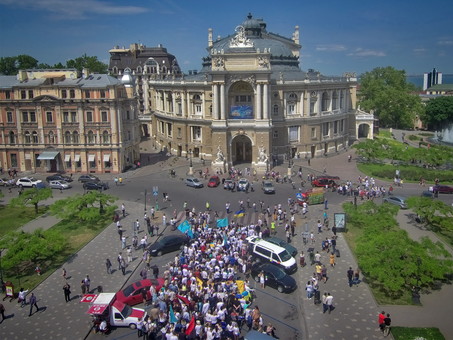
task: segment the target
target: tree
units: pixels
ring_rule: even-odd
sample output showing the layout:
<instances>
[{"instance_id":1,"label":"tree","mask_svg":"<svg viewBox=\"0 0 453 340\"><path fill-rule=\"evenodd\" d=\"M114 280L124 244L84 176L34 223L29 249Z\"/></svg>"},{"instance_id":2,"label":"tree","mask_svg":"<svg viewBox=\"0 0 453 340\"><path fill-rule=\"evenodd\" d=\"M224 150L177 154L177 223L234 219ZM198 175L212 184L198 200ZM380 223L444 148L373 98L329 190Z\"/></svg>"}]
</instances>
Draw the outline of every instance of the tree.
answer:
<instances>
[{"instance_id":1,"label":"tree","mask_svg":"<svg viewBox=\"0 0 453 340\"><path fill-rule=\"evenodd\" d=\"M68 60L66 64L67 69L68 68L75 68L80 72L85 68L89 70L89 72L94 73L107 73L108 69L108 65L105 64L98 60L99 59L95 56L88 56L85 54L81 57L79 57L75 59Z\"/></svg>"},{"instance_id":2,"label":"tree","mask_svg":"<svg viewBox=\"0 0 453 340\"><path fill-rule=\"evenodd\" d=\"M103 214L111 214L113 217L113 213L116 207L111 205L116 199L115 197L101 193L97 191L91 191L83 195L77 195L55 202L50 208L51 213L63 219L75 219L83 221L89 221L94 222L100 219Z\"/></svg>"},{"instance_id":3,"label":"tree","mask_svg":"<svg viewBox=\"0 0 453 340\"><path fill-rule=\"evenodd\" d=\"M414 86L406 82L406 75L404 70L397 70L392 67L387 67L383 68L379 67L367 72L361 76L360 85L360 106L366 110L373 110L378 118L382 127L405 128L412 128L416 115L420 115L424 112L420 97L409 92L414 90Z\"/></svg>"},{"instance_id":4,"label":"tree","mask_svg":"<svg viewBox=\"0 0 453 340\"><path fill-rule=\"evenodd\" d=\"M447 125L453 122L453 96L442 96L432 99L430 99L426 105L425 111L421 118L424 124L428 126L428 128L439 129L443 126Z\"/></svg>"},{"instance_id":5,"label":"tree","mask_svg":"<svg viewBox=\"0 0 453 340\"><path fill-rule=\"evenodd\" d=\"M32 69L38 67L38 61L34 58L28 55L17 55L19 56L7 57L0 57L0 74L9 75L16 75L20 69Z\"/></svg>"},{"instance_id":6,"label":"tree","mask_svg":"<svg viewBox=\"0 0 453 340\"><path fill-rule=\"evenodd\" d=\"M14 198L10 201L10 205L15 206L19 206L34 205L36 214L38 214L38 205L40 202L52 197L52 190L49 188L31 188L33 189L24 190L19 196Z\"/></svg>"}]
</instances>

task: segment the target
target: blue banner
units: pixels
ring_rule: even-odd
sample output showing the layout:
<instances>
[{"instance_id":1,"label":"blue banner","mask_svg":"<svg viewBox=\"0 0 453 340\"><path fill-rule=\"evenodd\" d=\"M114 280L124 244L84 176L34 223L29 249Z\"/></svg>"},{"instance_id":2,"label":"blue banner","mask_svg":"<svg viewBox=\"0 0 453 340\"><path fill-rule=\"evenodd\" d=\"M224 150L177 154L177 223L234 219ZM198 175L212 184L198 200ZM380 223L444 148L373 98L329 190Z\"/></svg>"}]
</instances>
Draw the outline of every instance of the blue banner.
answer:
<instances>
[{"instance_id":1,"label":"blue banner","mask_svg":"<svg viewBox=\"0 0 453 340\"><path fill-rule=\"evenodd\" d=\"M176 228L179 230L183 233L188 235L191 239L194 236L189 223L187 220L185 220Z\"/></svg>"},{"instance_id":2,"label":"blue banner","mask_svg":"<svg viewBox=\"0 0 453 340\"><path fill-rule=\"evenodd\" d=\"M222 219L218 219L217 222L217 227L227 227L229 223L228 222L228 218L224 218Z\"/></svg>"}]
</instances>

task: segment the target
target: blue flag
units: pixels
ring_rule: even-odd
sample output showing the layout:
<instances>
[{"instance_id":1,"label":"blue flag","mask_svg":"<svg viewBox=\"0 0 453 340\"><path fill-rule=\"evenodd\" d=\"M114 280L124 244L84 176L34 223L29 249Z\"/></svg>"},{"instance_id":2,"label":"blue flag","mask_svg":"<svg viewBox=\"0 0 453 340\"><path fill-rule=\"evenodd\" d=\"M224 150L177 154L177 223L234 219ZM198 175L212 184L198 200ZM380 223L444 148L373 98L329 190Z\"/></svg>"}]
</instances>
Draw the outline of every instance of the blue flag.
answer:
<instances>
[{"instance_id":1,"label":"blue flag","mask_svg":"<svg viewBox=\"0 0 453 340\"><path fill-rule=\"evenodd\" d=\"M175 315L171 304L170 303L169 314L170 323L176 324L178 320L177 319Z\"/></svg>"},{"instance_id":2,"label":"blue flag","mask_svg":"<svg viewBox=\"0 0 453 340\"><path fill-rule=\"evenodd\" d=\"M245 211L241 209L241 210L236 211L234 215L234 217L243 217L245 215Z\"/></svg>"},{"instance_id":3,"label":"blue flag","mask_svg":"<svg viewBox=\"0 0 453 340\"><path fill-rule=\"evenodd\" d=\"M185 220L176 228L179 230L183 233L187 235L191 238L194 236L189 223L187 220Z\"/></svg>"},{"instance_id":4,"label":"blue flag","mask_svg":"<svg viewBox=\"0 0 453 340\"><path fill-rule=\"evenodd\" d=\"M218 219L217 222L217 227L227 227L229 223L228 222L228 218L224 218L222 219Z\"/></svg>"}]
</instances>

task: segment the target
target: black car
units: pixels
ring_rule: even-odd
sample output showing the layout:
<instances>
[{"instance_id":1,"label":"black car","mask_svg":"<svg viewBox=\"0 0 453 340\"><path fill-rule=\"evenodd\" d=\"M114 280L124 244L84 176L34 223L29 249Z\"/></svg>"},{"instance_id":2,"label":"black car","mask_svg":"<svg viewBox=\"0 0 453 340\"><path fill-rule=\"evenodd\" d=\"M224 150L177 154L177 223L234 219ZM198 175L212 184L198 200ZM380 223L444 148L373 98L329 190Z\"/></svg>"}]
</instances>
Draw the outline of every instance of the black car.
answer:
<instances>
[{"instance_id":1,"label":"black car","mask_svg":"<svg viewBox=\"0 0 453 340\"><path fill-rule=\"evenodd\" d=\"M183 249L184 245L188 244L190 239L187 235L183 234L177 234L175 235L170 235L162 237L148 248L149 251L152 256L160 256L165 253L171 252Z\"/></svg>"},{"instance_id":2,"label":"black car","mask_svg":"<svg viewBox=\"0 0 453 340\"><path fill-rule=\"evenodd\" d=\"M100 190L98 191L106 190L108 189L108 185L106 183L98 182L86 182L83 184L83 188L86 190Z\"/></svg>"},{"instance_id":3,"label":"black car","mask_svg":"<svg viewBox=\"0 0 453 340\"><path fill-rule=\"evenodd\" d=\"M289 275L283 270L275 265L268 263L257 263L252 266L251 271L251 275L255 281L260 282L259 274L263 271L266 278L265 285L277 289L280 293L285 292L289 292L293 291L297 288L297 284L295 279Z\"/></svg>"},{"instance_id":4,"label":"black car","mask_svg":"<svg viewBox=\"0 0 453 340\"><path fill-rule=\"evenodd\" d=\"M72 182L72 178L68 176L64 176L59 174L55 174L55 175L48 176L46 179L47 182L54 181L61 181Z\"/></svg>"},{"instance_id":5,"label":"black car","mask_svg":"<svg viewBox=\"0 0 453 340\"><path fill-rule=\"evenodd\" d=\"M78 180L78 181L83 183L88 182L100 182L100 179L97 177L93 175L81 175Z\"/></svg>"}]
</instances>

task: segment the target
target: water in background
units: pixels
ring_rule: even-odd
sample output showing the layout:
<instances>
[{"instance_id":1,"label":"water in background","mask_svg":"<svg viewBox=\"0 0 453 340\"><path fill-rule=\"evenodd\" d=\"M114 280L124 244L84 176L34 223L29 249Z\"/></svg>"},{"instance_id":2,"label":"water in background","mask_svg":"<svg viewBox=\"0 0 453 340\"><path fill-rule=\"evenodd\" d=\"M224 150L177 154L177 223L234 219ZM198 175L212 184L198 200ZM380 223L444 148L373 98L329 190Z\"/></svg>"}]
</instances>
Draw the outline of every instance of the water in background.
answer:
<instances>
[{"instance_id":1,"label":"water in background","mask_svg":"<svg viewBox=\"0 0 453 340\"><path fill-rule=\"evenodd\" d=\"M415 75L413 76L407 76L406 78L407 82L411 83L420 88L420 90L423 86L423 75ZM442 77L443 78L442 81L443 84L453 84L453 74L443 74Z\"/></svg>"}]
</instances>

